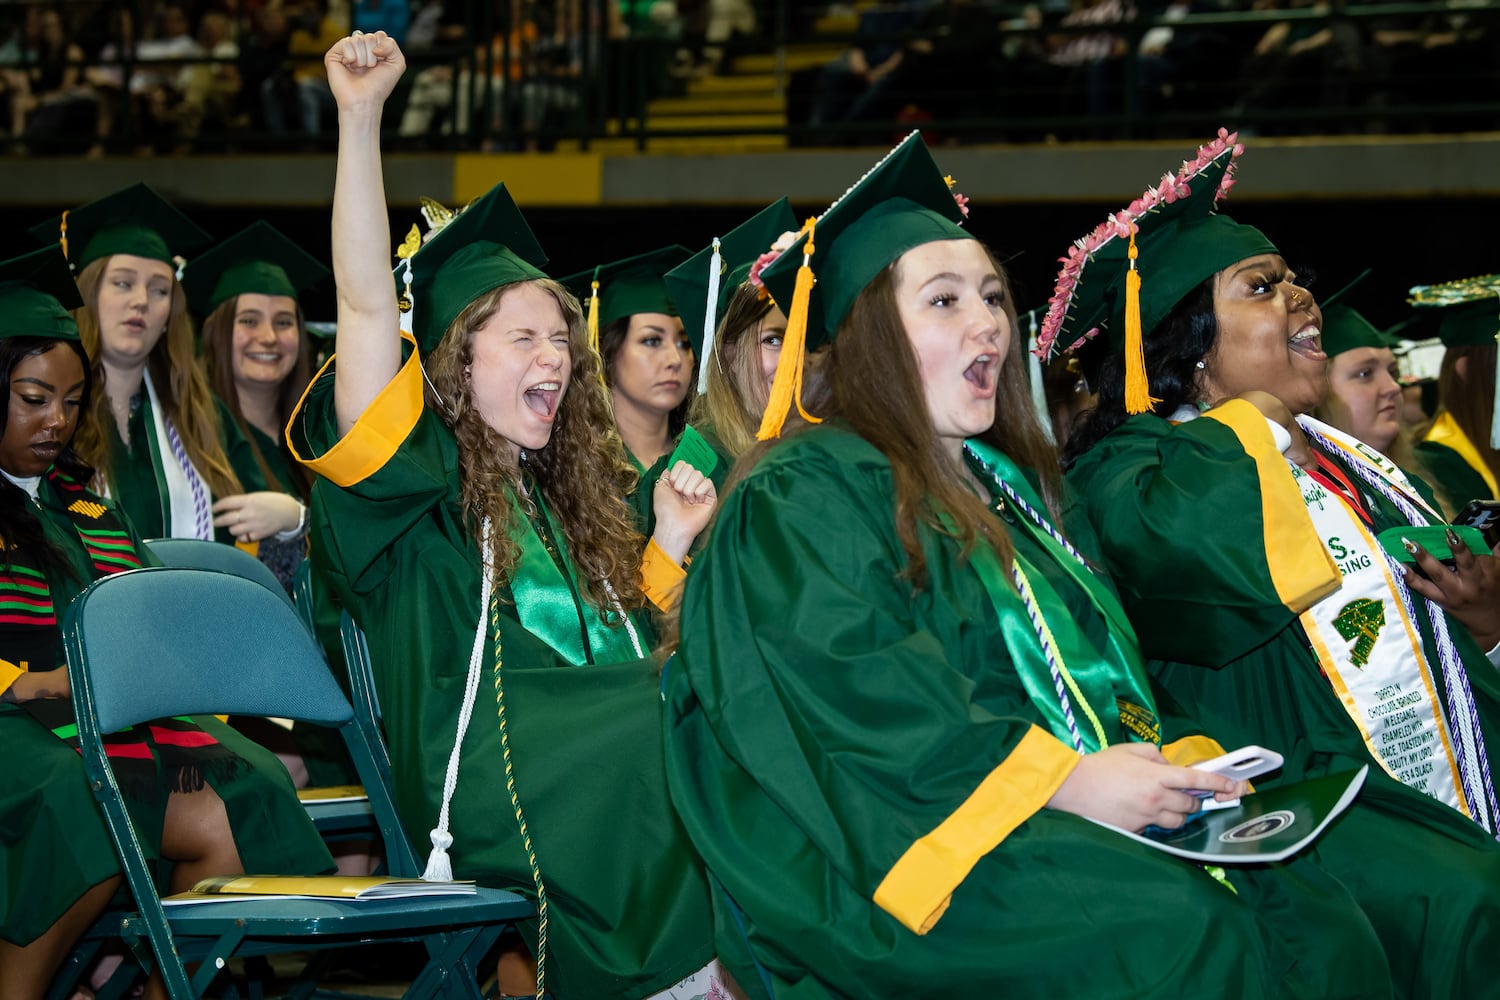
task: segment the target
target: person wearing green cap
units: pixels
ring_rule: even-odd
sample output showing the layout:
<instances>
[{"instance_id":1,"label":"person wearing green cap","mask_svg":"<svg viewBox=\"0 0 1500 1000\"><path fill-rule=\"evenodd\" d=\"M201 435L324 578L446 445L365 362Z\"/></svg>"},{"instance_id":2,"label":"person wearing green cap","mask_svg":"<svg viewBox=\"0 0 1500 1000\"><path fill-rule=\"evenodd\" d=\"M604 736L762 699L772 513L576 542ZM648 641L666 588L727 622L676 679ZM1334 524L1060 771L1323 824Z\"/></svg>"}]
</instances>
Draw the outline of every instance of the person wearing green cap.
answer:
<instances>
[{"instance_id":1,"label":"person wearing green cap","mask_svg":"<svg viewBox=\"0 0 1500 1000\"><path fill-rule=\"evenodd\" d=\"M338 299L337 354L311 386L288 428L293 453L318 475L313 494L313 546L327 553L333 588L367 635L391 756L397 804L407 829L432 848L427 869L518 890L536 899L539 918L522 929L535 974L513 974L526 955L511 949L498 968L503 991L590 1000L634 1000L690 980L699 994L720 989L714 968L706 878L670 807L662 767L661 699L640 577L642 542L623 497L635 477L611 423L608 398L578 300L542 271L546 257L503 183L455 215L424 243L416 230L401 247L397 283L391 280L379 141L381 110L405 67L398 45L381 32L342 39L325 58L341 117L333 211L333 263ZM696 534L713 508L675 494L675 516Z\"/></svg>"},{"instance_id":2,"label":"person wearing green cap","mask_svg":"<svg viewBox=\"0 0 1500 1000\"><path fill-rule=\"evenodd\" d=\"M146 537L198 537L238 544L254 553L261 539L297 534L303 508L293 496L269 490L250 448L222 404L213 395L197 363L193 327L179 278L180 256L206 246L210 237L146 185L138 184L67 212L30 230L39 240L61 243L73 268L85 303L75 316L100 390L80 431L77 449Z\"/></svg>"},{"instance_id":3,"label":"person wearing green cap","mask_svg":"<svg viewBox=\"0 0 1500 1000\"><path fill-rule=\"evenodd\" d=\"M1322 307L1321 346L1329 361L1328 371L1329 391L1317 412L1320 419L1361 441L1405 467L1410 468L1410 457L1394 453L1401 431L1400 415L1401 386L1398 380L1399 371L1393 349L1397 345L1354 308L1340 303L1323 303Z\"/></svg>"},{"instance_id":4,"label":"person wearing green cap","mask_svg":"<svg viewBox=\"0 0 1500 1000\"><path fill-rule=\"evenodd\" d=\"M1437 336L1446 347L1438 379L1438 409L1428 430L1415 448L1455 511L1472 500L1500 500L1500 451L1495 448L1494 432L1497 352L1495 335L1500 328L1500 278L1490 275L1411 289L1409 301L1421 313L1438 313Z\"/></svg>"},{"instance_id":5,"label":"person wearing green cap","mask_svg":"<svg viewBox=\"0 0 1500 1000\"><path fill-rule=\"evenodd\" d=\"M667 478L673 490L711 504L729 466L708 448L697 447L686 456L680 448L685 436L697 445L697 432L689 427L686 420L696 369L693 343L668 293L663 274L690 256L686 248L674 245L593 268L562 280L587 305L590 336L600 356L616 426L629 461L640 477L627 496L641 533L650 537L656 530L654 485ZM647 595L660 602L661 595Z\"/></svg>"},{"instance_id":6,"label":"person wearing green cap","mask_svg":"<svg viewBox=\"0 0 1500 1000\"><path fill-rule=\"evenodd\" d=\"M1491 992L1500 937L1500 814L1489 764L1500 752L1500 677L1483 651L1497 647L1497 562L1471 529L1450 530L1425 489L1369 445L1307 415L1327 393L1327 359L1320 342L1325 321L1315 301L1264 234L1215 211L1241 149L1232 134L1222 133L1190 162L1071 249L1038 344L1094 348L1083 356L1100 403L1063 453L1069 480L1142 642L1156 684L1220 738L1278 749L1286 763L1267 787L1371 765L1358 800L1325 831L1308 855L1351 891L1382 938L1399 996L1452 997ZM1088 343L1100 325L1108 336Z\"/></svg>"},{"instance_id":7,"label":"person wearing green cap","mask_svg":"<svg viewBox=\"0 0 1500 1000\"><path fill-rule=\"evenodd\" d=\"M289 456L283 432L295 403L311 378L311 344L306 332L298 296L329 276L327 268L267 223L260 221L196 258L185 268L182 282L190 305L201 317L202 365L211 387L247 443L260 474L271 489L302 501L297 524L304 529L312 476ZM306 552L305 534L294 530L289 538L274 536L261 540L259 554L289 589L294 571Z\"/></svg>"},{"instance_id":8,"label":"person wearing green cap","mask_svg":"<svg viewBox=\"0 0 1500 1000\"><path fill-rule=\"evenodd\" d=\"M769 438L795 402L797 353L832 341L822 367L830 398L815 420L770 448L729 493L685 583L678 656L665 667L667 766L673 802L718 886L715 922L721 957L754 997L1008 996L1388 996L1384 958L1363 917L1338 884L1308 864L1213 874L1097 825L1177 827L1196 807L1188 788L1236 795L1242 783L1180 765L1220 753L1217 745L1156 701L1118 601L1055 526L1060 474L1032 405L1003 268L961 225L963 210L915 133L813 223L760 277L790 315L781 369L762 433Z\"/></svg>"},{"instance_id":9,"label":"person wearing green cap","mask_svg":"<svg viewBox=\"0 0 1500 1000\"><path fill-rule=\"evenodd\" d=\"M0 263L0 497L0 519L5 535L0 571L0 736L15 766L0 770L0 938L0 994L10 1000L39 1000L71 947L110 901L121 882L118 858L85 776L78 752L58 617L68 602L96 578L154 562L117 503L89 491L92 472L71 447L93 388L89 363L69 310L81 304L65 257L55 246ZM276 758L214 719L163 719L108 738L108 749L131 815L149 852L172 865L172 891L188 889L200 878L256 871L314 874L332 869L332 861Z\"/></svg>"},{"instance_id":10,"label":"person wearing green cap","mask_svg":"<svg viewBox=\"0 0 1500 1000\"><path fill-rule=\"evenodd\" d=\"M787 199L783 197L667 273L665 280L692 340L699 367L696 377L698 394L690 409L690 421L730 463L751 449L769 396L786 327L786 317L759 280L758 270L794 239L798 224Z\"/></svg>"}]
</instances>

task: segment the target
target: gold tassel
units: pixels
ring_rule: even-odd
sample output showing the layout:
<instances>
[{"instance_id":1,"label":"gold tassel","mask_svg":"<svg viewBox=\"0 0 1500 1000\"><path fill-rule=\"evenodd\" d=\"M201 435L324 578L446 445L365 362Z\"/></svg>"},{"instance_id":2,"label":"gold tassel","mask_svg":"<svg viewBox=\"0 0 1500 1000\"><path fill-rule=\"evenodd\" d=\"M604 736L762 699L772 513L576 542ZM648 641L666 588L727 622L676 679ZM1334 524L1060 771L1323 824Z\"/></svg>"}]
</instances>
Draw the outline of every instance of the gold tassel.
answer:
<instances>
[{"instance_id":1,"label":"gold tassel","mask_svg":"<svg viewBox=\"0 0 1500 1000\"><path fill-rule=\"evenodd\" d=\"M1135 239L1136 228L1132 223L1128 248L1129 268L1126 275L1125 328L1125 407L1128 414L1132 415L1151 411L1161 400L1150 395L1148 375L1145 370L1143 335L1140 308L1141 275L1136 266L1138 251Z\"/></svg>"},{"instance_id":2,"label":"gold tassel","mask_svg":"<svg viewBox=\"0 0 1500 1000\"><path fill-rule=\"evenodd\" d=\"M68 258L71 265L71 259L69 255L69 246L67 236L67 223L69 210L63 210L61 217L60 236L59 241L63 252L66 258Z\"/></svg>"},{"instance_id":3,"label":"gold tassel","mask_svg":"<svg viewBox=\"0 0 1500 1000\"><path fill-rule=\"evenodd\" d=\"M757 436L758 441L780 437L785 420L794 403L802 417L810 423L821 423L820 419L808 413L800 400L806 353L805 348L810 294L816 279L810 267L810 259L815 251L813 240L816 218L809 219L804 229L808 236L804 251L804 260L797 273L782 349L769 398Z\"/></svg>"},{"instance_id":4,"label":"gold tassel","mask_svg":"<svg viewBox=\"0 0 1500 1000\"><path fill-rule=\"evenodd\" d=\"M600 349L599 340L598 300L599 283L596 276L591 283L591 295L589 303L587 318L587 327L590 346L597 355Z\"/></svg>"}]
</instances>

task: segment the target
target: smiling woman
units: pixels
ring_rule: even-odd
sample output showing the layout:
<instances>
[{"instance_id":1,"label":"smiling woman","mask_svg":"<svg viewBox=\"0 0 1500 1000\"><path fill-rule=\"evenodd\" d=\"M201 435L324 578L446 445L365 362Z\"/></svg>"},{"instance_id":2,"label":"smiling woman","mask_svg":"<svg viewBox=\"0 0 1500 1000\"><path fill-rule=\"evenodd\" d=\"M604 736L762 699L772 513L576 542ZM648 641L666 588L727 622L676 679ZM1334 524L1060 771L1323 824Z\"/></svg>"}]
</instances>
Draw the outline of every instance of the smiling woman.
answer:
<instances>
[{"instance_id":1,"label":"smiling woman","mask_svg":"<svg viewBox=\"0 0 1500 1000\"><path fill-rule=\"evenodd\" d=\"M1372 765L1360 797L1317 844L1317 863L1349 888L1385 945L1399 996L1451 997L1489 988L1500 929L1493 886L1500 883L1500 811L1488 761L1500 754L1500 681L1484 650L1500 653L1500 626L1492 612L1500 593L1500 565L1482 546L1476 555L1447 526L1427 490L1368 444L1307 415L1327 391L1324 316L1263 234L1214 211L1241 149L1223 133L1198 158L1078 244L1062 274L1041 343L1082 347L1096 324L1105 327L1091 366L1099 407L1068 445L1069 479L1095 532L1158 683L1188 712L1235 744L1256 744L1281 751L1286 765L1268 786ZM1453 558L1450 569L1411 539Z\"/></svg>"}]
</instances>

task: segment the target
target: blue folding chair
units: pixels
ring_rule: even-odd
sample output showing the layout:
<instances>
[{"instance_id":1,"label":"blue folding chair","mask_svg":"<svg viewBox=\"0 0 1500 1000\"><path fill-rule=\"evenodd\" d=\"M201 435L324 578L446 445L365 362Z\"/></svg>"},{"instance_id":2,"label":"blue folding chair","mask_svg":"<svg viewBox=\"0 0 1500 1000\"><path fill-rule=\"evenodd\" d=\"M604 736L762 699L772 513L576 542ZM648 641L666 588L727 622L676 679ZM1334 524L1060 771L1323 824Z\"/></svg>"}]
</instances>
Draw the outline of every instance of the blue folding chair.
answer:
<instances>
[{"instance_id":1,"label":"blue folding chair","mask_svg":"<svg viewBox=\"0 0 1500 1000\"><path fill-rule=\"evenodd\" d=\"M430 959L405 995L409 998L443 997L482 1000L476 967L507 924L534 915L532 904L511 892L481 889L473 896L428 896L371 903L285 898L163 907L104 750L101 735L156 718L221 713L292 718L337 728L369 793L393 877L420 876L374 752L311 638L288 603L260 584L224 573L180 568L150 568L112 575L94 583L66 610L63 631L85 769L118 851L138 913L120 920L118 930L138 960L148 967L153 954L173 1000L202 997L229 958L398 941L422 942ZM167 628L141 629L142 620L173 624ZM200 965L190 981L183 963Z\"/></svg>"},{"instance_id":2,"label":"blue folding chair","mask_svg":"<svg viewBox=\"0 0 1500 1000\"><path fill-rule=\"evenodd\" d=\"M144 540L143 545L156 556L164 566L215 570L255 581L281 596L291 606L291 597L271 570L256 557L237 547L210 540L191 538L164 537Z\"/></svg>"}]
</instances>

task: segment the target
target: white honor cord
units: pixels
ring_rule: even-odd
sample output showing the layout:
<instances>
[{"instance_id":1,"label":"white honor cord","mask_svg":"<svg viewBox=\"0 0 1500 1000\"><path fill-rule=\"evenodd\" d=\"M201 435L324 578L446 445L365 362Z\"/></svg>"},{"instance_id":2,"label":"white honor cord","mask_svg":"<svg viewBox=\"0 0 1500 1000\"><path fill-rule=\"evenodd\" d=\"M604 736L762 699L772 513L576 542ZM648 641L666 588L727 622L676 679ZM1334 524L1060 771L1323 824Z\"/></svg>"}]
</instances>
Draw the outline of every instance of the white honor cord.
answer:
<instances>
[{"instance_id":1,"label":"white honor cord","mask_svg":"<svg viewBox=\"0 0 1500 1000\"><path fill-rule=\"evenodd\" d=\"M701 394L707 392L708 364L714 343L715 336L722 261L720 250L720 239L716 236L713 241L709 275L703 336L699 364L697 392Z\"/></svg>"},{"instance_id":2,"label":"white honor cord","mask_svg":"<svg viewBox=\"0 0 1500 1000\"><path fill-rule=\"evenodd\" d=\"M611 602L613 608L621 617L637 657L642 659L647 655L644 649L631 619L625 612L616 594L608 580L603 580L603 587Z\"/></svg>"},{"instance_id":3,"label":"white honor cord","mask_svg":"<svg viewBox=\"0 0 1500 1000\"><path fill-rule=\"evenodd\" d=\"M449 827L450 804L456 788L462 743L471 718L479 684L480 670L487 634L487 620L492 589L491 550L490 537L491 521L486 515L481 528L481 596L479 617L466 680L464 698L457 726L457 731L447 767L438 824L430 833L432 845L423 879L429 881L447 881L453 878L448 851L453 842Z\"/></svg>"}]
</instances>

